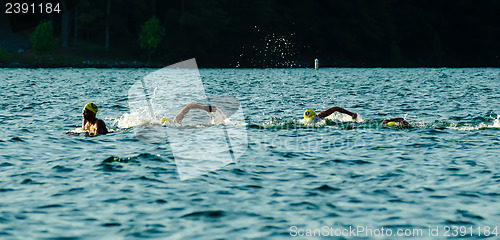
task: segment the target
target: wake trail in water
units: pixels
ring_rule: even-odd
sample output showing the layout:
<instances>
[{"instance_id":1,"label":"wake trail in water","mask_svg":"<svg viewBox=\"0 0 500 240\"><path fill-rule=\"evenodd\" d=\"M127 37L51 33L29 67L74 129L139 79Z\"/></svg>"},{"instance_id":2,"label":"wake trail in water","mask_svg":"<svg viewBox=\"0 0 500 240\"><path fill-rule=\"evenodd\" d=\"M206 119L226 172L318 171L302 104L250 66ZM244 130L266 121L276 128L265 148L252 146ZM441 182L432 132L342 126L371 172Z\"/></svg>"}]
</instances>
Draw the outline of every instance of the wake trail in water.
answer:
<instances>
[{"instance_id":1,"label":"wake trail in water","mask_svg":"<svg viewBox=\"0 0 500 240\"><path fill-rule=\"evenodd\" d=\"M382 120L368 120L364 121L361 116L358 115L358 119L354 122L351 117L345 114L339 113L335 113L318 122L303 119L293 120L282 119L274 117L270 120L261 124L250 124L250 127L259 128L267 128L269 129L274 128L278 129L301 128L306 128L311 127L315 128L328 127L334 127L340 129L370 129L383 128L406 129L411 129L415 128L424 129L453 129L463 131L490 129L496 129L500 128L500 114L496 118L490 117L494 120L490 126L490 122L485 120L479 123L452 123L444 122L436 123L414 122L410 121L410 126L400 125L389 126L381 124Z\"/></svg>"}]
</instances>

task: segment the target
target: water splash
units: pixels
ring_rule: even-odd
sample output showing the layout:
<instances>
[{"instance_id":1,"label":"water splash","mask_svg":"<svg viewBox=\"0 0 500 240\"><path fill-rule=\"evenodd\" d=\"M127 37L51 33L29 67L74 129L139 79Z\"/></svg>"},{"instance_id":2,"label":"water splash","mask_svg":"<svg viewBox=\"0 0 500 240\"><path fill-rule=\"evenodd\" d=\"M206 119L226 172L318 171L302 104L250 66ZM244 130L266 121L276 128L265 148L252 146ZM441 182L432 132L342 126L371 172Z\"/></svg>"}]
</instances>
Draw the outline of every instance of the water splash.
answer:
<instances>
[{"instance_id":1,"label":"water splash","mask_svg":"<svg viewBox=\"0 0 500 240\"><path fill-rule=\"evenodd\" d=\"M496 119L494 118L490 116L493 120L494 119L493 124L489 127L494 128L500 128L500 115L498 114L497 113L497 117Z\"/></svg>"},{"instance_id":2,"label":"water splash","mask_svg":"<svg viewBox=\"0 0 500 240\"><path fill-rule=\"evenodd\" d=\"M131 113L127 113L123 114L120 118L114 119L112 124L117 127L121 129L130 128L140 126L167 125L179 125L172 122L173 118L168 121L163 122L160 120L151 118L148 113L149 111L148 107L144 107L136 111ZM242 125L244 124L234 121L229 118L219 109L217 109L216 112L206 113L210 119L207 125L223 125L221 124L230 125Z\"/></svg>"},{"instance_id":3,"label":"water splash","mask_svg":"<svg viewBox=\"0 0 500 240\"><path fill-rule=\"evenodd\" d=\"M85 131L80 127L76 128L74 130L70 130L65 133L67 134L71 134L78 135L82 133L86 133L88 131Z\"/></svg>"},{"instance_id":4,"label":"water splash","mask_svg":"<svg viewBox=\"0 0 500 240\"><path fill-rule=\"evenodd\" d=\"M334 112L334 113L330 115L325 118L326 119L334 121L347 122L354 122L361 123L363 122L363 118L358 114L356 120L353 120L352 117L346 114L341 113L337 112Z\"/></svg>"},{"instance_id":5,"label":"water splash","mask_svg":"<svg viewBox=\"0 0 500 240\"><path fill-rule=\"evenodd\" d=\"M113 125L123 129L124 128L129 128L139 126L149 126L162 124L161 120L157 119L156 118L155 116L151 116L150 112L151 112L149 107L148 106L144 106L144 107L138 109L130 113L124 113L120 118L116 119L113 121Z\"/></svg>"},{"instance_id":6,"label":"water splash","mask_svg":"<svg viewBox=\"0 0 500 240\"><path fill-rule=\"evenodd\" d=\"M246 48L243 45L243 50L245 53L240 53L240 62L239 60L236 65L237 69L243 65L249 64L251 67L280 68L289 68L297 66L295 59L298 54L298 51L293 40L295 33L288 34L284 35L273 33L261 37L261 40L255 45ZM260 30L255 26L256 31L260 34Z\"/></svg>"},{"instance_id":7,"label":"water splash","mask_svg":"<svg viewBox=\"0 0 500 240\"><path fill-rule=\"evenodd\" d=\"M279 118L273 117L268 121L263 123L262 126L266 128L273 127L283 128L288 127L299 127L297 128L306 127L314 127L331 126L335 126L341 123L364 123L363 119L359 114L356 120L353 120L352 117L346 114L336 112L323 119L319 121L315 121L314 119L304 119L286 120Z\"/></svg>"},{"instance_id":8,"label":"water splash","mask_svg":"<svg viewBox=\"0 0 500 240\"><path fill-rule=\"evenodd\" d=\"M208 114L210 118L210 124L217 125L227 123L231 122L230 121L230 119L219 109L218 108L215 112L209 113Z\"/></svg>"}]
</instances>

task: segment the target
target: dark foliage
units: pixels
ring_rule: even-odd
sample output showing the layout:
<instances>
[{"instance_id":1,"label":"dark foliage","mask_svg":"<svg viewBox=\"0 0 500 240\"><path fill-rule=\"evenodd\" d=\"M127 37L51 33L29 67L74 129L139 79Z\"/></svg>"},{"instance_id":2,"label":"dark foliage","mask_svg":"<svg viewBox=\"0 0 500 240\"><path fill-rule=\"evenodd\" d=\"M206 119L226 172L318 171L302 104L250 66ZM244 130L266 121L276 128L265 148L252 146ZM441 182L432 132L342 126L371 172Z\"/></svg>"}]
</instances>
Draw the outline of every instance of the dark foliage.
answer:
<instances>
[{"instance_id":1,"label":"dark foliage","mask_svg":"<svg viewBox=\"0 0 500 240\"><path fill-rule=\"evenodd\" d=\"M71 15L71 24L62 24L62 14L38 17L52 20L57 34L63 26L70 27L70 46L78 47L77 43L105 44L105 36L109 36L109 48L113 51L125 52L140 59L145 59L137 40L143 24L152 16L157 16L165 30L165 37L151 57L153 61L167 64L194 57L198 60L199 65L205 67L311 67L315 58L319 59L322 66L382 67L418 66L437 67L500 66L500 1L495 0L475 1L456 0L436 1L422 0L418 1L384 0L369 1L361 0L316 0L310 1L288 0L255 0L241 1L219 0L151 0L138 1L130 0L65 0L66 11ZM110 27L104 27L104 23L108 23Z\"/></svg>"}]
</instances>

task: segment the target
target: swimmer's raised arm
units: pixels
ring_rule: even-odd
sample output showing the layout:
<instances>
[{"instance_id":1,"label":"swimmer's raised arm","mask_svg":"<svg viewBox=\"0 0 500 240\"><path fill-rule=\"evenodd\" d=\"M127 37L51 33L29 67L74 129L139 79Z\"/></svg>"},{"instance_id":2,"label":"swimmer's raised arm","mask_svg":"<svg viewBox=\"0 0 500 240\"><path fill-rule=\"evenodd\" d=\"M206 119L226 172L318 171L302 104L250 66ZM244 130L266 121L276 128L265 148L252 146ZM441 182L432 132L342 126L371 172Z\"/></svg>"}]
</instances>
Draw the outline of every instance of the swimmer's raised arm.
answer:
<instances>
[{"instance_id":1,"label":"swimmer's raised arm","mask_svg":"<svg viewBox=\"0 0 500 240\"><path fill-rule=\"evenodd\" d=\"M317 114L317 117L321 118L325 118L334 113L335 112L339 112L351 116L353 120L356 120L357 116L357 114L349 111L339 107L334 106L336 107L332 107Z\"/></svg>"},{"instance_id":2,"label":"swimmer's raised arm","mask_svg":"<svg viewBox=\"0 0 500 240\"><path fill-rule=\"evenodd\" d=\"M173 122L176 123L180 124L187 113L192 109L198 109L203 110L207 112L214 112L218 109L214 106L208 105L201 105L192 103L187 105L186 105L174 119Z\"/></svg>"}]
</instances>

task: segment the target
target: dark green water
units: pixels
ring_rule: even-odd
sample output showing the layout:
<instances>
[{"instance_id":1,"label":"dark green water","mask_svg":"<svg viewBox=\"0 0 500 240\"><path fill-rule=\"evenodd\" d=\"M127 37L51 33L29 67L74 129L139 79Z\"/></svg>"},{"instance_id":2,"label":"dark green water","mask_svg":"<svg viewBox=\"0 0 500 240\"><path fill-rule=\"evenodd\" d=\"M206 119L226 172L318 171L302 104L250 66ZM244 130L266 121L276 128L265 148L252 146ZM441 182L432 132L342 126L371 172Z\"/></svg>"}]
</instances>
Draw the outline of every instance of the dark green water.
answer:
<instances>
[{"instance_id":1,"label":"dark green water","mask_svg":"<svg viewBox=\"0 0 500 240\"><path fill-rule=\"evenodd\" d=\"M200 69L207 96L230 96L239 100L245 117L243 125L248 138L248 148L238 160L220 169L186 181L180 181L173 153L168 142L148 143L137 138L136 127L119 129L119 119L130 112L128 95L131 86L156 69L0 69L0 127L0 238L5 239L130 239L147 238L170 239L192 239L291 238L295 229L315 229L327 226L336 229L364 226L374 229L423 229L423 235L415 238L429 239L428 228L439 227L439 238L443 240L446 226L466 227L469 238L483 238L485 227L500 227L500 128L497 115L500 111L500 69L319 69ZM100 106L99 115L115 133L91 138L63 134L81 125L81 109L87 101L94 101ZM340 106L359 114L364 122L329 121L326 125L305 126L298 123L304 110L310 108L318 112L332 106ZM386 117L405 117L415 127L407 129L385 127L379 124ZM375 237L360 235L349 239L370 239Z\"/></svg>"}]
</instances>

